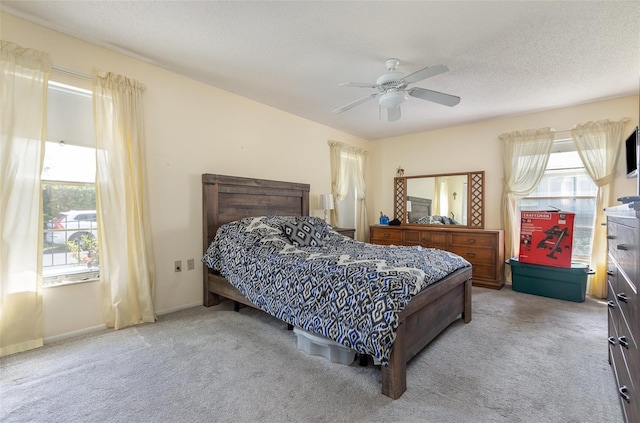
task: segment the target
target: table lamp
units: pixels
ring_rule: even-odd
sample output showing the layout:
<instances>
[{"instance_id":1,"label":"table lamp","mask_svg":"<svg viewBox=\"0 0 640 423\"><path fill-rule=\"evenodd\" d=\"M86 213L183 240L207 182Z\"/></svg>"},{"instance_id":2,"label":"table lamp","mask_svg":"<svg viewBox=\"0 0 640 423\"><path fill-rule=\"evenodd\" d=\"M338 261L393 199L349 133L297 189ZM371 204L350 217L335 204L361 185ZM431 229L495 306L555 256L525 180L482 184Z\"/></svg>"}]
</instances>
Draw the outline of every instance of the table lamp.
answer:
<instances>
[{"instance_id":1,"label":"table lamp","mask_svg":"<svg viewBox=\"0 0 640 423\"><path fill-rule=\"evenodd\" d=\"M329 224L329 220L328 211L334 209L333 197L332 194L321 194L320 197L320 207L325 210L324 211L324 219L327 224Z\"/></svg>"}]
</instances>

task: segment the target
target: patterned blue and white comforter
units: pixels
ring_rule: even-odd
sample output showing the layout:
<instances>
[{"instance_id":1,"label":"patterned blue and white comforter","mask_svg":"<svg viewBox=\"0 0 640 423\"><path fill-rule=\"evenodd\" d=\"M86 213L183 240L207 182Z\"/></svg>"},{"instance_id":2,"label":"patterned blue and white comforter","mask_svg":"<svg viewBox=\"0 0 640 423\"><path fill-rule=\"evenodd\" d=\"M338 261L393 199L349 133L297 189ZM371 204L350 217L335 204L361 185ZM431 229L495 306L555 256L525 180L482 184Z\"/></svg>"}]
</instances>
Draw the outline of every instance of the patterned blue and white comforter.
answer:
<instances>
[{"instance_id":1,"label":"patterned blue and white comforter","mask_svg":"<svg viewBox=\"0 0 640 423\"><path fill-rule=\"evenodd\" d=\"M381 246L355 241L336 232L321 219L309 217L262 216L244 219L221 226L202 260L211 268L218 272L260 309L292 325L324 336L355 350L372 356L383 364L387 364L395 338L399 313L405 309L412 297L429 285L438 281L458 269L471 265L461 257L446 251L416 247ZM285 222L297 222L303 219L325 233L324 245L312 247L296 247L285 234L282 227Z\"/></svg>"}]
</instances>

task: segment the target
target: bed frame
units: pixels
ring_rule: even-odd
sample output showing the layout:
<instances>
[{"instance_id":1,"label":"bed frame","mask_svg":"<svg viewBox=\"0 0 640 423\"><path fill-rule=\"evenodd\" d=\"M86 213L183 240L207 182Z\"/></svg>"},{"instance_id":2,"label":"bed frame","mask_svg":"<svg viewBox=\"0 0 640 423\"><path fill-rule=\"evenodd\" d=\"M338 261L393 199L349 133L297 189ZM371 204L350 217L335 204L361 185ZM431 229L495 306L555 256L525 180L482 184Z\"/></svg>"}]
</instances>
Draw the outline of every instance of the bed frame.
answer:
<instances>
[{"instance_id":1,"label":"bed frame","mask_svg":"<svg viewBox=\"0 0 640 423\"><path fill-rule=\"evenodd\" d=\"M428 287L413 298L408 306L400 315L400 324L390 357L389 366L381 366L382 378L382 393L394 399L399 398L406 389L406 372L407 362L453 322L460 318L466 323L471 322L471 268L465 268L457 271L440 281ZM249 216L275 215L296 216L309 215L309 184L304 184L210 174L202 174L203 202L203 251L205 251L214 238L217 230L223 224ZM224 278L204 265L203 290L203 302L206 307L217 305L222 297L234 301L237 310L238 302L252 307L256 307Z\"/></svg>"},{"instance_id":2,"label":"bed frame","mask_svg":"<svg viewBox=\"0 0 640 423\"><path fill-rule=\"evenodd\" d=\"M412 211L408 213L408 222L413 223L417 222L421 218L433 215L432 214L432 200L430 199L412 196L407 196L407 202L411 201Z\"/></svg>"}]
</instances>

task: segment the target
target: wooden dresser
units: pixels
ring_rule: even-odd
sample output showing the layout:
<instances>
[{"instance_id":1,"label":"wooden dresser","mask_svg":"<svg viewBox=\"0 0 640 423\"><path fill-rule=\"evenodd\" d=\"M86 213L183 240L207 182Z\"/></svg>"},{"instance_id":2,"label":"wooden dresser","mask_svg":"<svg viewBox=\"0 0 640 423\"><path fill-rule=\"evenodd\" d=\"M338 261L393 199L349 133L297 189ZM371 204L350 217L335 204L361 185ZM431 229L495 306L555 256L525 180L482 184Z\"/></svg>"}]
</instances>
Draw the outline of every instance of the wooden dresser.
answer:
<instances>
[{"instance_id":1,"label":"wooden dresser","mask_svg":"<svg viewBox=\"0 0 640 423\"><path fill-rule=\"evenodd\" d=\"M616 378L617 388L626 422L640 422L640 353L638 347L640 340L640 319L638 285L640 274L640 212L626 205L606 208L608 257L607 273L608 295L608 328L609 360Z\"/></svg>"},{"instance_id":2,"label":"wooden dresser","mask_svg":"<svg viewBox=\"0 0 640 423\"><path fill-rule=\"evenodd\" d=\"M459 228L444 226L402 225L395 226L373 225L370 228L370 242L375 244L412 246L417 245L429 248L437 248L455 253L463 257L473 265L473 285L490 288L499 289L504 285L504 236L502 230L490 230Z\"/></svg>"}]
</instances>

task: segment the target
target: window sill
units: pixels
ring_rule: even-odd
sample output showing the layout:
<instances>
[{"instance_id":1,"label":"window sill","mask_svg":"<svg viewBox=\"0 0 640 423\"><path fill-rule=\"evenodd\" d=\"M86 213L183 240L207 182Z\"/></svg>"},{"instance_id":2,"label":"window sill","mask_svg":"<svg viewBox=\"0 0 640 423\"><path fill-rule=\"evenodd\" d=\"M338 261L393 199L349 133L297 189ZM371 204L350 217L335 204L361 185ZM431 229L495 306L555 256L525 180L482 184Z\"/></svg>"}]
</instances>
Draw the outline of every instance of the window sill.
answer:
<instances>
[{"instance_id":1,"label":"window sill","mask_svg":"<svg viewBox=\"0 0 640 423\"><path fill-rule=\"evenodd\" d=\"M96 282L100 280L99 270L92 270L75 273L70 273L58 275L44 276L42 287L45 288L52 288L71 285L86 283Z\"/></svg>"}]
</instances>

